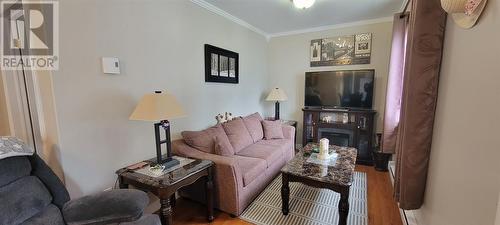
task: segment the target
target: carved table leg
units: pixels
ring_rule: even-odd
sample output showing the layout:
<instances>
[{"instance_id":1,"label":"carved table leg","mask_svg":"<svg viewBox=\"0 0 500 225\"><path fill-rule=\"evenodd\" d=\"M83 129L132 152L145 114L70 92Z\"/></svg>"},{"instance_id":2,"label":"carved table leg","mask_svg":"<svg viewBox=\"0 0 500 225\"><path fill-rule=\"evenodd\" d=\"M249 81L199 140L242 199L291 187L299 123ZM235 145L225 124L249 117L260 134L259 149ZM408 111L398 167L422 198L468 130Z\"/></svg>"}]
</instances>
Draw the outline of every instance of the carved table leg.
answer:
<instances>
[{"instance_id":1,"label":"carved table leg","mask_svg":"<svg viewBox=\"0 0 500 225\"><path fill-rule=\"evenodd\" d=\"M208 170L208 174L206 178L206 186L207 214L207 218L209 222L212 222L214 219L214 203L213 194L214 190L213 185L213 180L212 175L213 175L212 171L212 167L209 167Z\"/></svg>"},{"instance_id":2,"label":"carved table leg","mask_svg":"<svg viewBox=\"0 0 500 225\"><path fill-rule=\"evenodd\" d=\"M171 207L175 207L176 203L176 195L174 192L170 198L170 203Z\"/></svg>"},{"instance_id":3,"label":"carved table leg","mask_svg":"<svg viewBox=\"0 0 500 225\"><path fill-rule=\"evenodd\" d=\"M287 175L286 174L282 174L282 186L281 190L282 200L282 211L283 215L288 215L289 211L289 191L290 193L289 186L289 180Z\"/></svg>"},{"instance_id":4,"label":"carved table leg","mask_svg":"<svg viewBox=\"0 0 500 225\"><path fill-rule=\"evenodd\" d=\"M339 194L341 194L341 195L339 203L339 220L338 224L341 225L346 225L349 212L349 188L347 188Z\"/></svg>"},{"instance_id":5,"label":"carved table leg","mask_svg":"<svg viewBox=\"0 0 500 225\"><path fill-rule=\"evenodd\" d=\"M160 209L160 217L162 225L171 225L173 224L172 219L172 209L170 203L170 197L167 197L163 199L160 199L161 208Z\"/></svg>"}]
</instances>

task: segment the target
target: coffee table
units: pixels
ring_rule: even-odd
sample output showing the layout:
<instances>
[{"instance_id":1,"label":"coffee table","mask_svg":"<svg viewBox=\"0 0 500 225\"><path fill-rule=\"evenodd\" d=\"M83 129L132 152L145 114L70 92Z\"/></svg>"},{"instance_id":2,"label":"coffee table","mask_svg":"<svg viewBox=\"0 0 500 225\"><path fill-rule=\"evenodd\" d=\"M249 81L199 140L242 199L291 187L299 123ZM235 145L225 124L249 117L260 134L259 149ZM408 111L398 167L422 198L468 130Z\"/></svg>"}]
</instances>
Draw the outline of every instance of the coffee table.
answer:
<instances>
[{"instance_id":1,"label":"coffee table","mask_svg":"<svg viewBox=\"0 0 500 225\"><path fill-rule=\"evenodd\" d=\"M342 147L330 145L330 154L334 152L338 154L338 158L333 166L322 165L308 162L309 156L318 147L318 143L309 143L290 161L281 169L282 177L282 186L281 190L282 200L282 211L284 215L288 215L289 211L289 197L290 191L289 186L289 182L299 182L312 187L330 189L340 194L339 209L339 225L346 225L349 211L349 195L350 187L353 181L353 177L357 153L357 149L350 147Z\"/></svg>"}]
</instances>

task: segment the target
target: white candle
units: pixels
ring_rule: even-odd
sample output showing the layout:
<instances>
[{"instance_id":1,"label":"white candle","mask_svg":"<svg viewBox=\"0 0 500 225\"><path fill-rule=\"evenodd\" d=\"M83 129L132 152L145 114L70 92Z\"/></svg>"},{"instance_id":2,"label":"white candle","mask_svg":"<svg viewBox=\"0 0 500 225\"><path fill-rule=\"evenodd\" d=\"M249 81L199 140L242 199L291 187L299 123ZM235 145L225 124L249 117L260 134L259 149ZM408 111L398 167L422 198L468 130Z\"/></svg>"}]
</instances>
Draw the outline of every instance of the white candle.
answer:
<instances>
[{"instance_id":1,"label":"white candle","mask_svg":"<svg viewBox=\"0 0 500 225\"><path fill-rule=\"evenodd\" d=\"M329 140L326 138L323 138L321 139L320 140L319 158L321 159L324 159L328 157L329 153Z\"/></svg>"}]
</instances>

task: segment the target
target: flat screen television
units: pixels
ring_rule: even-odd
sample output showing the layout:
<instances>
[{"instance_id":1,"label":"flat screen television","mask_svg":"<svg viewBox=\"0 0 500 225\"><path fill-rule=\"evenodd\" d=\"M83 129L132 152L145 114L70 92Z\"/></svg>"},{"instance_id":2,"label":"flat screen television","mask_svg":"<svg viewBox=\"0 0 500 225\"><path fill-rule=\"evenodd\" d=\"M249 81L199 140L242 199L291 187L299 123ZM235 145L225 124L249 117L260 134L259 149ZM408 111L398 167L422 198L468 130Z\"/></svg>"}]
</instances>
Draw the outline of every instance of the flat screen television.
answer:
<instances>
[{"instance_id":1,"label":"flat screen television","mask_svg":"<svg viewBox=\"0 0 500 225\"><path fill-rule=\"evenodd\" d=\"M306 72L305 77L305 107L341 108L352 108L371 109L373 100L374 78L375 70L345 70L341 71L332 71L310 72Z\"/></svg>"}]
</instances>

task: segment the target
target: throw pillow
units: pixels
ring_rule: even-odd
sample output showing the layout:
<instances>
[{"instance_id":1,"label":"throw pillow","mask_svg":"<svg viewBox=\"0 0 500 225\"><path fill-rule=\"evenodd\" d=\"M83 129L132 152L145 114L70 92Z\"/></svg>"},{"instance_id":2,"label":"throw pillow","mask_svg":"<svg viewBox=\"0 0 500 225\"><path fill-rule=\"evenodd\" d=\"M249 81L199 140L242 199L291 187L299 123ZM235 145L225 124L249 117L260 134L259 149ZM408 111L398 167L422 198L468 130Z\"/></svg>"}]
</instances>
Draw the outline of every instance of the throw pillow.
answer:
<instances>
[{"instance_id":1,"label":"throw pillow","mask_svg":"<svg viewBox=\"0 0 500 225\"><path fill-rule=\"evenodd\" d=\"M181 134L185 142L190 146L199 150L210 154L214 153L214 146L212 130L215 128L213 127L200 131L183 131Z\"/></svg>"},{"instance_id":2,"label":"throw pillow","mask_svg":"<svg viewBox=\"0 0 500 225\"><path fill-rule=\"evenodd\" d=\"M216 136L214 137L215 147L215 152L217 155L226 156L232 156L235 154L233 149L228 139L227 138L221 138L220 136Z\"/></svg>"},{"instance_id":3,"label":"throw pillow","mask_svg":"<svg viewBox=\"0 0 500 225\"><path fill-rule=\"evenodd\" d=\"M255 113L250 115L243 118L244 123L250 134L255 144L258 140L262 140L264 135L261 121L263 120L259 113L257 112Z\"/></svg>"},{"instance_id":4,"label":"throw pillow","mask_svg":"<svg viewBox=\"0 0 500 225\"><path fill-rule=\"evenodd\" d=\"M15 137L1 137L0 140L0 159L17 156L24 156L33 155L34 153L34 149L30 147L21 140Z\"/></svg>"},{"instance_id":5,"label":"throw pillow","mask_svg":"<svg viewBox=\"0 0 500 225\"><path fill-rule=\"evenodd\" d=\"M211 127L201 131L183 131L181 134L185 142L190 146L204 152L208 153L213 154L215 150L215 145L214 136L219 136L219 140L225 140L229 141L221 125L218 125Z\"/></svg>"},{"instance_id":6,"label":"throw pillow","mask_svg":"<svg viewBox=\"0 0 500 225\"><path fill-rule=\"evenodd\" d=\"M227 136L231 144L234 149L235 153L252 144L253 144L253 140L244 123L242 119L241 118L237 118L223 124L222 125Z\"/></svg>"},{"instance_id":7,"label":"throw pillow","mask_svg":"<svg viewBox=\"0 0 500 225\"><path fill-rule=\"evenodd\" d=\"M235 152L226 134L222 125L218 125L214 131L215 131L214 140L214 149L216 154L219 154L221 150L222 151L229 154L230 155L234 155Z\"/></svg>"},{"instance_id":8,"label":"throw pillow","mask_svg":"<svg viewBox=\"0 0 500 225\"><path fill-rule=\"evenodd\" d=\"M284 135L283 133L281 121L277 120L275 121L263 120L262 123L264 130L264 136L266 140L277 139L284 139Z\"/></svg>"}]
</instances>

